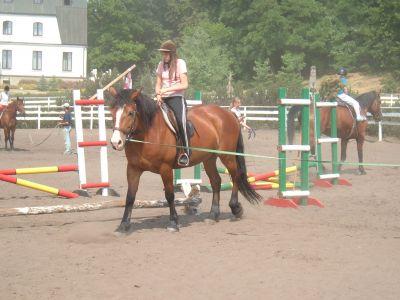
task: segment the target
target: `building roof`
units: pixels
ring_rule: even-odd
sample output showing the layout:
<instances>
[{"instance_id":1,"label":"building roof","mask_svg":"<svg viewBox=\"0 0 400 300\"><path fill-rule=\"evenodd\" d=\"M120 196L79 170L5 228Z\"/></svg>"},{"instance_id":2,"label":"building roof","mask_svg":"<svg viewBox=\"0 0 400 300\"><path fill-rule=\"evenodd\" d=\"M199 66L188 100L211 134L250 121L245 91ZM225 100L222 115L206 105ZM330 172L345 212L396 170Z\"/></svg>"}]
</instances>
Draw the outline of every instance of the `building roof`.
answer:
<instances>
[{"instance_id":1,"label":"building roof","mask_svg":"<svg viewBox=\"0 0 400 300\"><path fill-rule=\"evenodd\" d=\"M64 5L64 0L43 0L43 4L34 4L34 0L15 0L10 3L6 3L2 0L0 0L0 12L3 14L16 14L39 15L56 16L59 27L62 44L69 45L87 45L87 0L70 0L71 5Z\"/></svg>"},{"instance_id":2,"label":"building roof","mask_svg":"<svg viewBox=\"0 0 400 300\"><path fill-rule=\"evenodd\" d=\"M0 0L0 13L23 14L46 15L56 15L56 11L57 7L76 8L80 8L87 9L87 0L70 0L71 5L64 5L64 0L43 0L43 3L39 4L35 4L33 0L14 0L10 3L5 3L4 0Z\"/></svg>"}]
</instances>

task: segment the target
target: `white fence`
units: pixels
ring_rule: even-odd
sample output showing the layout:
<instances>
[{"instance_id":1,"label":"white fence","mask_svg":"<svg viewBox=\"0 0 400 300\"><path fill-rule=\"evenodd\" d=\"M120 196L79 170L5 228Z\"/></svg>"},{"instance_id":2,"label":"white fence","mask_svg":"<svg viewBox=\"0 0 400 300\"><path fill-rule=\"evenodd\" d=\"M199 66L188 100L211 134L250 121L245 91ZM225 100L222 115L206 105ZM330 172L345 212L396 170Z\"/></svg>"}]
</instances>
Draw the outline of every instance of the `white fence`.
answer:
<instances>
[{"instance_id":1,"label":"white fence","mask_svg":"<svg viewBox=\"0 0 400 300\"><path fill-rule=\"evenodd\" d=\"M63 109L60 105L63 103L57 103L57 97L36 97L34 98L25 98L25 107L26 113L25 117L19 115L17 119L22 120L32 121L37 123L37 127L39 130L44 122L50 122L54 123L61 120L60 118L63 113ZM276 106L242 106L241 109L247 121L259 121L278 122L278 111ZM384 131L384 126L400 126L400 105L395 106L382 106L383 120L378 125L378 131L379 139L381 142ZM97 107L91 106L82 109L82 119L88 121L88 127L92 129L98 118ZM111 114L106 106L106 120L108 121L112 120ZM390 95L387 101L396 101L396 95ZM371 124L376 124L372 119L368 122ZM221 106L224 108L228 108L228 106Z\"/></svg>"},{"instance_id":2,"label":"white fence","mask_svg":"<svg viewBox=\"0 0 400 300\"><path fill-rule=\"evenodd\" d=\"M391 107L396 106L400 106L400 94L392 94L382 93L380 96L383 106L387 106Z\"/></svg>"}]
</instances>

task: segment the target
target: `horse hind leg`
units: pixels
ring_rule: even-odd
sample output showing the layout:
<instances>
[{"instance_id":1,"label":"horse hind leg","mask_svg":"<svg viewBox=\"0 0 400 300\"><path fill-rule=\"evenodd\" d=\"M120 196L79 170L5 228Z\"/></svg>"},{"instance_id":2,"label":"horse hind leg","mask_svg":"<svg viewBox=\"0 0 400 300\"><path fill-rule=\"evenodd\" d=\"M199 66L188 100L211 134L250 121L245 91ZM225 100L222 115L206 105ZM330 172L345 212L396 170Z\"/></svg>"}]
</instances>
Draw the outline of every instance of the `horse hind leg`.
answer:
<instances>
[{"instance_id":1,"label":"horse hind leg","mask_svg":"<svg viewBox=\"0 0 400 300\"><path fill-rule=\"evenodd\" d=\"M217 157L214 157L210 159L203 162L204 168L209 179L213 194L211 209L210 211L209 218L218 222L219 221L220 211L220 196L221 182L221 178L218 172L216 165L216 161Z\"/></svg>"},{"instance_id":2,"label":"horse hind leg","mask_svg":"<svg viewBox=\"0 0 400 300\"><path fill-rule=\"evenodd\" d=\"M237 166L236 157L232 155L221 155L220 158L222 162L228 170L229 173L231 177L232 183L233 183L231 197L229 203L230 208L232 213L235 217L239 219L242 217L243 213L243 209L241 204L238 199L238 189L239 191L238 182L239 178L238 177L238 173Z\"/></svg>"},{"instance_id":3,"label":"horse hind leg","mask_svg":"<svg viewBox=\"0 0 400 300\"><path fill-rule=\"evenodd\" d=\"M134 168L128 165L127 170L128 189L126 197L126 200L124 212L121 222L119 226L116 230L116 232L123 233L128 233L131 228L131 216L132 210L135 200L136 194L138 189L139 181L142 171Z\"/></svg>"}]
</instances>

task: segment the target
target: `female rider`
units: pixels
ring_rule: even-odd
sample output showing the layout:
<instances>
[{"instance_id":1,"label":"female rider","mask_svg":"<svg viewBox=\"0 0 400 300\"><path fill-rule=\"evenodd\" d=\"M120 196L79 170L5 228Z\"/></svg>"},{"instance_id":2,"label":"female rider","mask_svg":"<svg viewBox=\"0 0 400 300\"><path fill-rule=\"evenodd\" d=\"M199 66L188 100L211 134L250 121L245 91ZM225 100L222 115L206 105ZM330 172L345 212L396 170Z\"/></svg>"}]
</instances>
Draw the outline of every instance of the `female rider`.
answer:
<instances>
[{"instance_id":1,"label":"female rider","mask_svg":"<svg viewBox=\"0 0 400 300\"><path fill-rule=\"evenodd\" d=\"M163 42L159 50L162 54L162 60L158 65L156 72L157 75L155 89L158 104L166 103L170 109L174 112L178 125L180 139L181 139L184 146L184 152L179 155L178 160L178 165L183 166L188 166L190 153L189 146L189 142L186 130L186 103L184 96L185 91L188 87L188 80L186 63L183 59L179 59L177 53L175 43L170 40Z\"/></svg>"}]
</instances>

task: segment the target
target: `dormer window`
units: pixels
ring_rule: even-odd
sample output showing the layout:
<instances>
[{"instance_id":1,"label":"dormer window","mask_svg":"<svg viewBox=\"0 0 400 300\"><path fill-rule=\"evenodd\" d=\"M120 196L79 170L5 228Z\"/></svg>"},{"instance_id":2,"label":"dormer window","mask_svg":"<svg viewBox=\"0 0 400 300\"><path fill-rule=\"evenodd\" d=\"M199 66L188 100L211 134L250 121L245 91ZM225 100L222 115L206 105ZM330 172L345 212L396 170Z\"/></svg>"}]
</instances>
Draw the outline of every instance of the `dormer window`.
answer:
<instances>
[{"instance_id":1,"label":"dormer window","mask_svg":"<svg viewBox=\"0 0 400 300\"><path fill-rule=\"evenodd\" d=\"M36 4L43 4L43 0L33 0L33 3Z\"/></svg>"},{"instance_id":2,"label":"dormer window","mask_svg":"<svg viewBox=\"0 0 400 300\"><path fill-rule=\"evenodd\" d=\"M14 1L12 0L3 0L4 3L12 3Z\"/></svg>"},{"instance_id":3,"label":"dormer window","mask_svg":"<svg viewBox=\"0 0 400 300\"><path fill-rule=\"evenodd\" d=\"M12 35L12 22L10 21L3 21L3 35Z\"/></svg>"},{"instance_id":4,"label":"dormer window","mask_svg":"<svg viewBox=\"0 0 400 300\"><path fill-rule=\"evenodd\" d=\"M42 36L43 34L43 24L39 22L35 22L33 25L33 36Z\"/></svg>"},{"instance_id":5,"label":"dormer window","mask_svg":"<svg viewBox=\"0 0 400 300\"><path fill-rule=\"evenodd\" d=\"M71 5L72 0L64 0L64 5L69 6Z\"/></svg>"}]
</instances>

